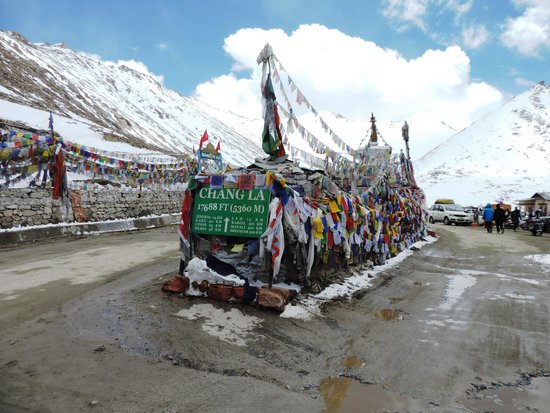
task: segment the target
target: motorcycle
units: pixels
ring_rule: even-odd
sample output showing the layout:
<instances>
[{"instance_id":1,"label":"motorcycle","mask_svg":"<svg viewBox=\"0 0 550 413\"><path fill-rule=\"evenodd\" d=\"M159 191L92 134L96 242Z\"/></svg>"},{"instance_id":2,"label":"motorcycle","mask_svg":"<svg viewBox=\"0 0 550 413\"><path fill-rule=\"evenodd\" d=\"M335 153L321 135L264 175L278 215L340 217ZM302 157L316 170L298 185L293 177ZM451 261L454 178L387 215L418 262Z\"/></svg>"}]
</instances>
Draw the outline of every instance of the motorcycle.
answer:
<instances>
[{"instance_id":1,"label":"motorcycle","mask_svg":"<svg viewBox=\"0 0 550 413\"><path fill-rule=\"evenodd\" d=\"M534 217L529 219L528 219L520 223L520 228L527 231L532 232L533 236L542 235L544 229L544 225L543 221L539 218L538 217Z\"/></svg>"},{"instance_id":2,"label":"motorcycle","mask_svg":"<svg viewBox=\"0 0 550 413\"><path fill-rule=\"evenodd\" d=\"M532 236L542 235L543 231L543 223L541 219L535 219L533 222L531 230L531 233L534 235Z\"/></svg>"}]
</instances>

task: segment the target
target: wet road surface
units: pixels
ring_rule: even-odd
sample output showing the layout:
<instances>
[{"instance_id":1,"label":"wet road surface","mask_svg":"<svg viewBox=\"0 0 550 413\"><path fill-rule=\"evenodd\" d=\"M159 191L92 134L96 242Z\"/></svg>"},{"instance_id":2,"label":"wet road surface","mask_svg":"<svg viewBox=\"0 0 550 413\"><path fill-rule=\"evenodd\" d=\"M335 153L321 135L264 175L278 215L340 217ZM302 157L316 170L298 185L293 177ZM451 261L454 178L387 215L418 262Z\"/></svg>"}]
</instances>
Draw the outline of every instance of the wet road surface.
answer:
<instances>
[{"instance_id":1,"label":"wet road surface","mask_svg":"<svg viewBox=\"0 0 550 413\"><path fill-rule=\"evenodd\" d=\"M290 320L258 308L217 303L198 298L167 296L159 290L164 279L178 269L177 236L174 228L31 245L0 251L0 281L5 287L0 293L0 412L232 412L253 411L274 412L478 412L547 411L550 364L550 299L550 266L544 257L550 254L550 234L535 238L526 232L489 234L478 228L432 226L440 235L440 240L417 251L398 266L379 275L373 286L356 294L352 300L339 300L323 307L323 315L309 320Z\"/></svg>"}]
</instances>

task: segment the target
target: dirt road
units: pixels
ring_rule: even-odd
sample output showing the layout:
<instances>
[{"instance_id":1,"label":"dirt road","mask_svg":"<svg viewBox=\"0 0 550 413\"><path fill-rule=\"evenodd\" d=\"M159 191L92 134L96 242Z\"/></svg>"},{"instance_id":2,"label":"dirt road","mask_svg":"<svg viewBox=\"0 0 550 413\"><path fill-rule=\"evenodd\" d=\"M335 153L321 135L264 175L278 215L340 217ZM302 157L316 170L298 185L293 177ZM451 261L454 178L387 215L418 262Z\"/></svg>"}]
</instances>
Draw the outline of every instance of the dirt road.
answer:
<instances>
[{"instance_id":1,"label":"dirt road","mask_svg":"<svg viewBox=\"0 0 550 413\"><path fill-rule=\"evenodd\" d=\"M379 275L373 286L349 300L336 301L324 307L322 316L305 320L285 319L274 313L248 306L226 305L195 298L164 295L159 288L167 275L175 273L178 263L177 236L174 228L162 228L136 233L102 235L79 240L37 244L0 251L0 412L273 412L477 412L548 411L550 388L550 279L550 234L534 237L525 231L487 234L481 229L434 225L441 239L415 252L395 268Z\"/></svg>"}]
</instances>

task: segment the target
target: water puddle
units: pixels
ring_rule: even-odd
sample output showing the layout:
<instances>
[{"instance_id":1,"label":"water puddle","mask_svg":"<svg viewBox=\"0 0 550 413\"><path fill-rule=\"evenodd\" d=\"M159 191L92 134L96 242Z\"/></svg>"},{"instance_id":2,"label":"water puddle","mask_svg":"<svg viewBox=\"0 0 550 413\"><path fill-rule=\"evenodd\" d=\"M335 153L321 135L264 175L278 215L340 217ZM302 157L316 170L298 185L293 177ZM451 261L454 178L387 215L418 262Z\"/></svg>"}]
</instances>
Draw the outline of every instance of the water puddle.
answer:
<instances>
[{"instance_id":1,"label":"water puddle","mask_svg":"<svg viewBox=\"0 0 550 413\"><path fill-rule=\"evenodd\" d=\"M378 310L374 313L376 318L388 321L393 320L399 320L403 319L403 318L402 314L398 311L393 309L380 309L382 310Z\"/></svg>"},{"instance_id":2,"label":"water puddle","mask_svg":"<svg viewBox=\"0 0 550 413\"><path fill-rule=\"evenodd\" d=\"M550 406L550 377L536 377L522 384L516 385L503 385L478 391L470 398L459 401L464 407L474 409L477 411L497 411L500 413L517 413L518 411L541 412L548 411L548 406Z\"/></svg>"},{"instance_id":3,"label":"water puddle","mask_svg":"<svg viewBox=\"0 0 550 413\"><path fill-rule=\"evenodd\" d=\"M325 404L325 409L322 413L372 413L386 411L422 411L426 409L426 403L421 402L414 399L397 394L387 390L380 389L373 385L363 384L349 377L325 378L320 385L320 392L323 397Z\"/></svg>"},{"instance_id":4,"label":"water puddle","mask_svg":"<svg viewBox=\"0 0 550 413\"><path fill-rule=\"evenodd\" d=\"M346 356L341 359L341 365L345 368L349 369L363 366L364 364L363 360L357 357L353 356Z\"/></svg>"}]
</instances>

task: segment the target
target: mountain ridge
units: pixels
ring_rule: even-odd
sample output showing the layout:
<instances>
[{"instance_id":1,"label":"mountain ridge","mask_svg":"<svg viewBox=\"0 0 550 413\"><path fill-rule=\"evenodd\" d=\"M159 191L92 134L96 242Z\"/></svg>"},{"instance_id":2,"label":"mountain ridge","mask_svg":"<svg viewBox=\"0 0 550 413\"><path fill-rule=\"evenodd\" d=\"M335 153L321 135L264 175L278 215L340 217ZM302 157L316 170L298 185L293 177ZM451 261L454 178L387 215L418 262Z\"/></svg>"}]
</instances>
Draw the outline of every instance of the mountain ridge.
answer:
<instances>
[{"instance_id":1,"label":"mountain ridge","mask_svg":"<svg viewBox=\"0 0 550 413\"><path fill-rule=\"evenodd\" d=\"M550 87L543 80L522 94L517 96L449 138L417 160L415 166L417 182L433 198L460 198L461 202L475 205L482 204L483 196L487 201L510 201L531 196L535 192L546 190L550 185L550 114L548 110L550 106ZM458 196L454 196L448 188L455 187L460 183L460 188L456 191Z\"/></svg>"},{"instance_id":2,"label":"mountain ridge","mask_svg":"<svg viewBox=\"0 0 550 413\"><path fill-rule=\"evenodd\" d=\"M12 32L0 31L0 56L5 64L0 66L0 85L11 93L0 90L0 99L44 110L52 110L56 115L68 117L80 117L88 120L118 138L169 154L190 154L206 128L213 140L222 139L223 144L238 147L239 151L227 153L227 161L239 165L245 165L261 154L261 129L254 133L246 129L248 120L236 114L225 112L222 120L218 110L195 98L182 96L164 87L154 76L141 73L122 63L104 62L81 52L75 52L65 46L29 43L22 35Z\"/></svg>"},{"instance_id":3,"label":"mountain ridge","mask_svg":"<svg viewBox=\"0 0 550 413\"><path fill-rule=\"evenodd\" d=\"M186 97L164 87L160 78L149 72L142 63L130 61L108 62L87 53L73 51L65 44L31 43L20 34L0 30L0 57L4 63L0 68L0 103L4 102L0 119L36 129L46 129L48 111L53 110L57 130L66 139L106 149L138 148L170 155L192 154L205 129L215 145L220 139L224 161L236 166L245 166L266 155L261 148L262 121L259 112L257 118L249 118L212 106L193 97ZM526 198L536 192L548 190L550 185L550 136L549 127L550 88L543 81L517 96L460 131L442 120L425 120L432 125L438 124L442 142L418 158L417 132L427 125L411 124L410 154L413 159L418 184L426 193L428 203L437 198L454 198L462 204L480 205L490 201ZM370 121L349 119L335 112L323 112L324 119L353 149L366 145ZM402 121L382 120L377 122L380 139L394 148L394 153L404 147L401 132ZM318 121L304 117L299 120L321 138L324 131ZM314 153L302 138L292 143L294 147ZM325 136L321 139L328 146L335 144Z\"/></svg>"}]
</instances>

